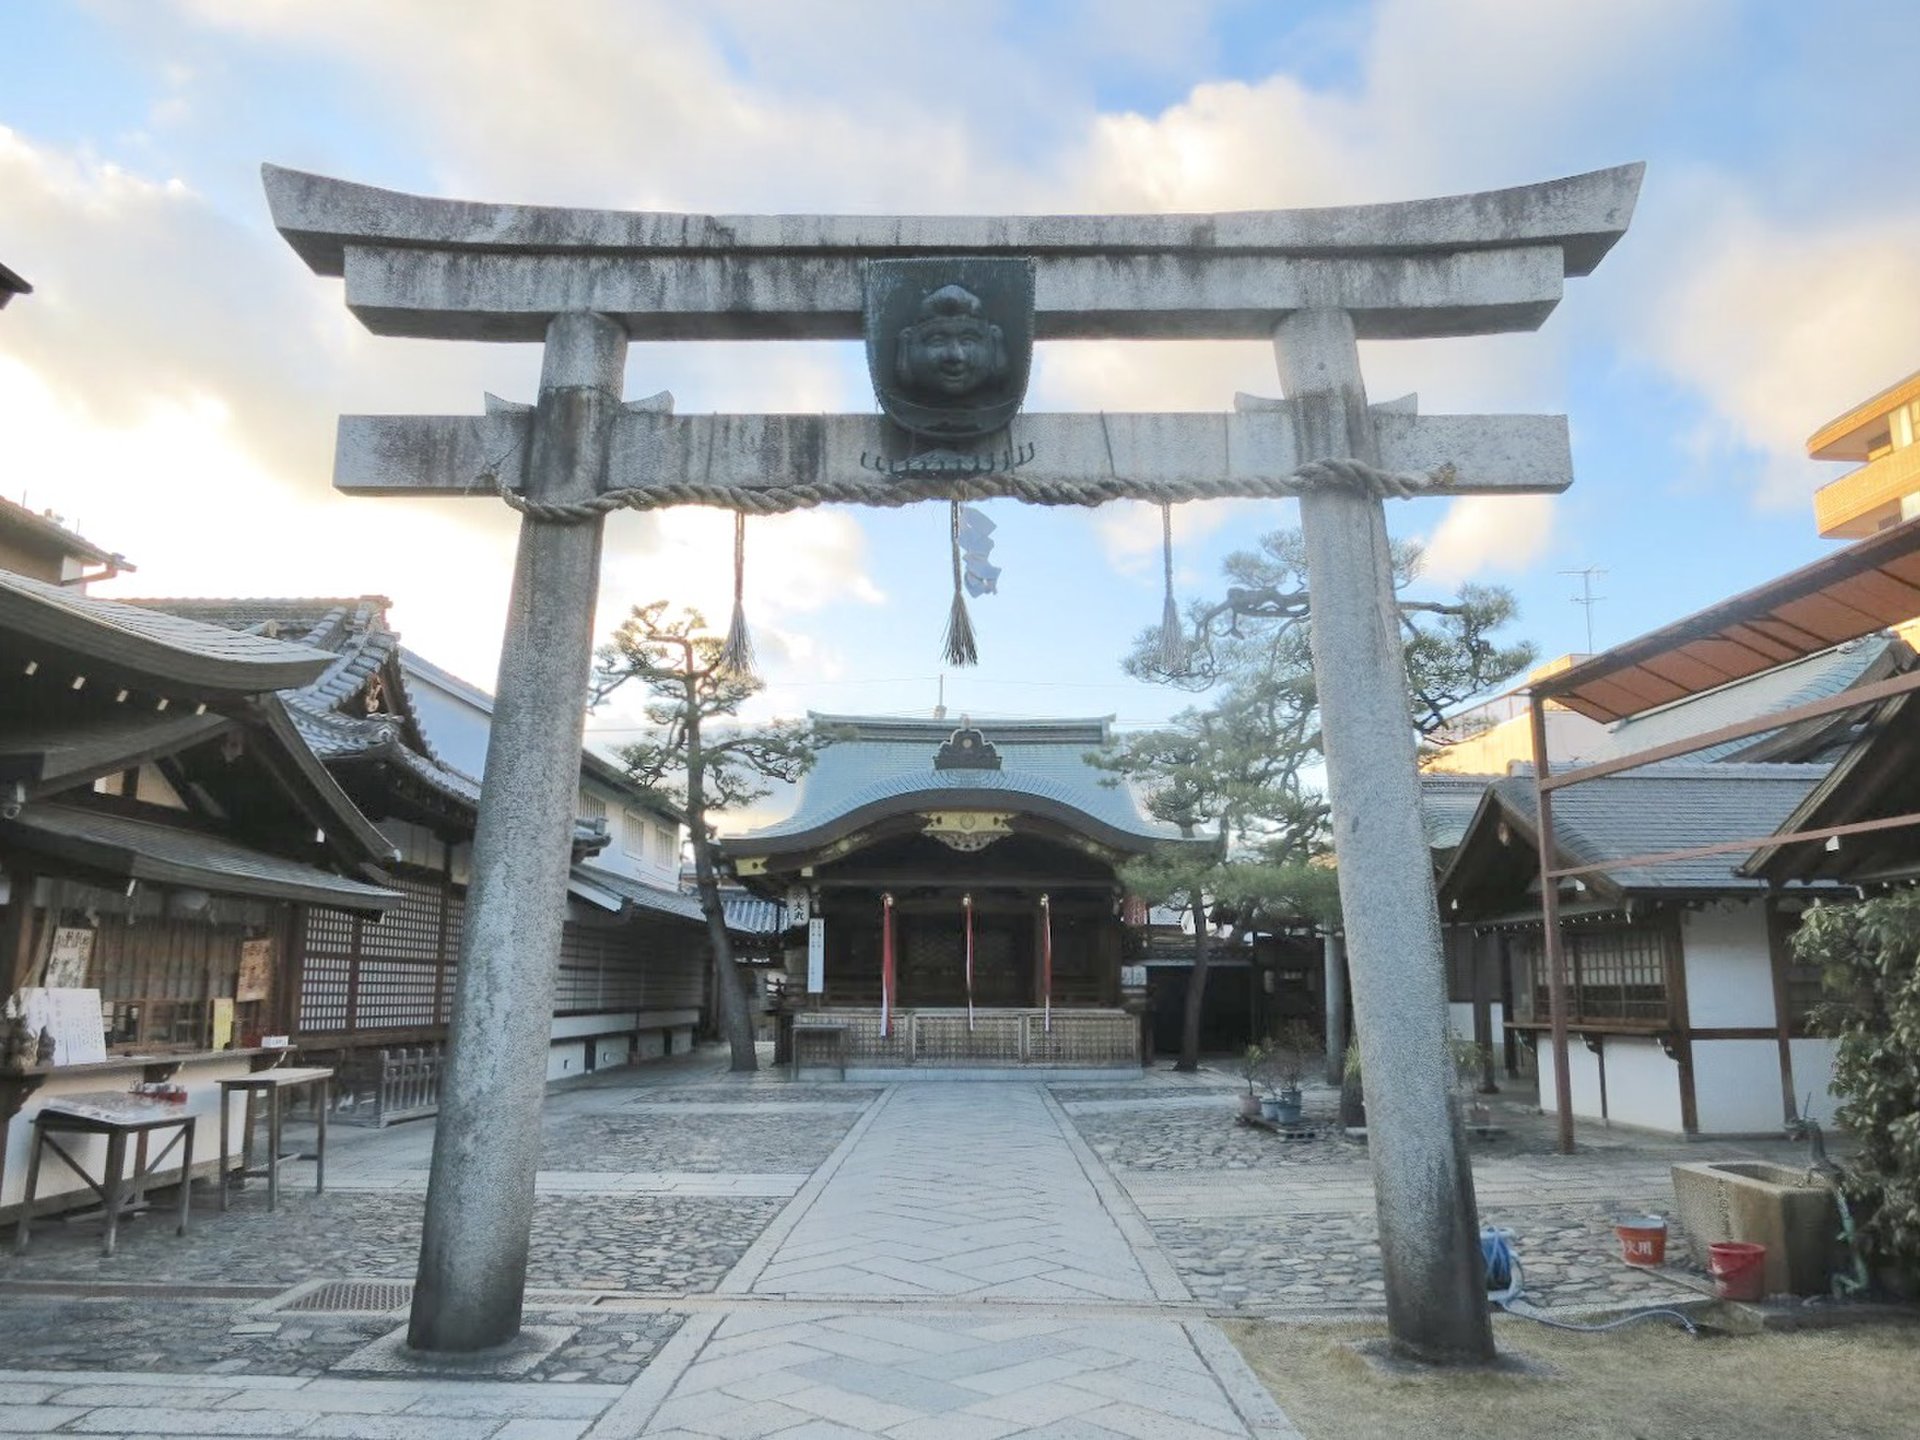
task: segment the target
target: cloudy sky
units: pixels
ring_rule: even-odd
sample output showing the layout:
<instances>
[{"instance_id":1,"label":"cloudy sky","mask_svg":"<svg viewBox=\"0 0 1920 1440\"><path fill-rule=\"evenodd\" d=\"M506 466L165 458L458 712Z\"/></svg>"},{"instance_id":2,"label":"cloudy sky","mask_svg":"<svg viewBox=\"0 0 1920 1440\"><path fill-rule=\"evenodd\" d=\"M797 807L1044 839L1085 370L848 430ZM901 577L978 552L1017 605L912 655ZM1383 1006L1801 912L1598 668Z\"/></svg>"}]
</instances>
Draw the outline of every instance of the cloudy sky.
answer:
<instances>
[{"instance_id":1,"label":"cloudy sky","mask_svg":"<svg viewBox=\"0 0 1920 1440\"><path fill-rule=\"evenodd\" d=\"M1633 231L1536 335L1365 347L1369 389L1380 400L1417 389L1424 411L1557 411L1571 415L1577 482L1567 496L1396 504L1396 531L1428 541L1433 586L1473 579L1512 585L1544 654L1586 647L1574 568L1602 567L1593 636L1604 647L1817 556L1809 496L1835 472L1804 460L1803 437L1841 408L1920 367L1920 209L1910 139L1920 128L1920 29L1902 0L1059 0L551 0L12 0L0 55L0 259L36 286L0 316L0 492L58 513L141 568L104 594L385 594L415 650L491 686L515 526L495 501L344 499L328 489L338 412L477 412L483 391L531 399L537 350L369 338L270 229L258 180L262 160L416 192L486 199L715 212L1214 211L1389 200L1518 184L1640 159L1649 169ZM944 511L922 506L896 512L821 511L751 525L748 598L774 711L930 712L947 597ZM1054 514L995 503L1002 593L973 604L984 662L945 681L948 706L978 714L1112 714L1128 727L1162 718L1181 700L1119 677L1128 637L1159 614L1158 517L1137 506ZM1278 392L1264 345L1050 344L1037 353L1031 408L1221 410L1236 391ZM671 390L681 411L868 411L873 399L855 346L636 345L628 394ZM598 624L661 594L692 601L725 624L728 520L691 512L612 519ZM1218 503L1177 512L1178 576L1185 595L1213 587L1222 555L1293 516L1289 504ZM614 742L634 716L618 706L593 721Z\"/></svg>"}]
</instances>

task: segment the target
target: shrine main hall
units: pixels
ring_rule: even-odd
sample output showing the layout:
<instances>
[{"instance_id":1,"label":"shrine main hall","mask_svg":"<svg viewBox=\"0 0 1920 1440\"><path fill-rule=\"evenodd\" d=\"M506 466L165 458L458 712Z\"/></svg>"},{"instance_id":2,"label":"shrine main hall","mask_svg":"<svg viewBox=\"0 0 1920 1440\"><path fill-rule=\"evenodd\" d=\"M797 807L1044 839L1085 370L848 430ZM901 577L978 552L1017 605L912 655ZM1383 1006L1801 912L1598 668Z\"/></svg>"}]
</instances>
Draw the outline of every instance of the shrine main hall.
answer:
<instances>
[{"instance_id":1,"label":"shrine main hall","mask_svg":"<svg viewBox=\"0 0 1920 1440\"><path fill-rule=\"evenodd\" d=\"M814 722L835 736L800 783L795 811L782 821L724 841L739 881L759 894L786 902L795 945L787 951L782 1024L792 1026L801 1057L832 1055L846 1068L1023 1066L1073 1070L1139 1064L1144 974L1125 961L1127 895L1117 872L1126 861L1162 847L1208 843L1145 817L1123 778L1090 759L1112 743L1105 719L952 721L815 715Z\"/></svg>"}]
</instances>

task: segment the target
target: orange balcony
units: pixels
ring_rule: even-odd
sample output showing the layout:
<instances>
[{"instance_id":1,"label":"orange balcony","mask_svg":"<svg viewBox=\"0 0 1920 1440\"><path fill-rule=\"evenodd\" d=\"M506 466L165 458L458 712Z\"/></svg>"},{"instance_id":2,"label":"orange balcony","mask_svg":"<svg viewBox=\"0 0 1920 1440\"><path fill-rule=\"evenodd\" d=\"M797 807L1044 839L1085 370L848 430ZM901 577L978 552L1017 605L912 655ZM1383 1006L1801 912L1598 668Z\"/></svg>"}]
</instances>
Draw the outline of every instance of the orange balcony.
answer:
<instances>
[{"instance_id":1,"label":"orange balcony","mask_svg":"<svg viewBox=\"0 0 1920 1440\"><path fill-rule=\"evenodd\" d=\"M1852 471L1815 492L1816 525L1822 538L1861 539L1901 519L1903 498L1920 494L1920 444L1893 451Z\"/></svg>"}]
</instances>

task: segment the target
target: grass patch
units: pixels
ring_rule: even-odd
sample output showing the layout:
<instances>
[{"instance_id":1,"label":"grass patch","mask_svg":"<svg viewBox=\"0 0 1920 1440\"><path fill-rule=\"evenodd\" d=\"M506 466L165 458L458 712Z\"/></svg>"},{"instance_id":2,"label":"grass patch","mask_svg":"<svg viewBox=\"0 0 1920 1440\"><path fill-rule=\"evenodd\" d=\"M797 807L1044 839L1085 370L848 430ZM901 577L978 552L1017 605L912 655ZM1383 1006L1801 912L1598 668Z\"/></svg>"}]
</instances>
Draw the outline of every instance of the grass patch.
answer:
<instances>
[{"instance_id":1,"label":"grass patch","mask_svg":"<svg viewBox=\"0 0 1920 1440\"><path fill-rule=\"evenodd\" d=\"M1400 1373L1367 1360L1360 1348L1385 1337L1381 1326L1226 1322L1224 1328L1307 1440L1586 1440L1785 1440L1911 1440L1920 1433L1920 1325L1893 1323L1815 1331L1696 1339L1652 1321L1605 1335L1570 1334L1503 1317L1495 1331L1506 1365L1497 1371Z\"/></svg>"}]
</instances>

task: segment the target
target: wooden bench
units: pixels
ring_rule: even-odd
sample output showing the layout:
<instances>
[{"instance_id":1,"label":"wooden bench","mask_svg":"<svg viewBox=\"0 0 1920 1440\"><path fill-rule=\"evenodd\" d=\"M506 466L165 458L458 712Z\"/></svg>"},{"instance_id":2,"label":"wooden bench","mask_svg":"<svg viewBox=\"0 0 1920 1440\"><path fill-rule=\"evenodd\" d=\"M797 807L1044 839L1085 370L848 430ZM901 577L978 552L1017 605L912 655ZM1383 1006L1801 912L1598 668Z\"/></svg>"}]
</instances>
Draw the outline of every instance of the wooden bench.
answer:
<instances>
[{"instance_id":1,"label":"wooden bench","mask_svg":"<svg viewBox=\"0 0 1920 1440\"><path fill-rule=\"evenodd\" d=\"M23 1253L27 1247L43 1151L48 1148L84 1181L104 1205L103 1255L113 1256L119 1219L129 1200L135 1200L174 1148L184 1142L179 1189L178 1235L188 1232L191 1167L196 1118L183 1104L121 1091L100 1091L63 1095L45 1102L35 1116L21 1213L15 1236L15 1253ZM107 1150L103 1180L96 1183L79 1161L54 1138L57 1134L106 1136ZM150 1161L145 1161L145 1143L148 1133L168 1126L180 1129ZM125 1174L128 1137L138 1137L140 1149L131 1176Z\"/></svg>"}]
</instances>

